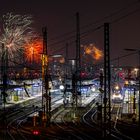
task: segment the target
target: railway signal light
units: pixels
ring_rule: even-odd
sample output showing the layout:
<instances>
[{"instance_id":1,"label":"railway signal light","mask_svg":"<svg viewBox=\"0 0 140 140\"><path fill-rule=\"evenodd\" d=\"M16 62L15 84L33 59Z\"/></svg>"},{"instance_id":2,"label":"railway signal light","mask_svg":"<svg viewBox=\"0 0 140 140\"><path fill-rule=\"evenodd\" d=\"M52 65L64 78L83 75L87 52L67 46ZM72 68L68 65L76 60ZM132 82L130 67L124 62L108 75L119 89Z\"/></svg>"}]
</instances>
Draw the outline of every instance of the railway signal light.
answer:
<instances>
[{"instance_id":1,"label":"railway signal light","mask_svg":"<svg viewBox=\"0 0 140 140\"><path fill-rule=\"evenodd\" d=\"M37 130L33 130L33 135L39 135L39 131Z\"/></svg>"}]
</instances>

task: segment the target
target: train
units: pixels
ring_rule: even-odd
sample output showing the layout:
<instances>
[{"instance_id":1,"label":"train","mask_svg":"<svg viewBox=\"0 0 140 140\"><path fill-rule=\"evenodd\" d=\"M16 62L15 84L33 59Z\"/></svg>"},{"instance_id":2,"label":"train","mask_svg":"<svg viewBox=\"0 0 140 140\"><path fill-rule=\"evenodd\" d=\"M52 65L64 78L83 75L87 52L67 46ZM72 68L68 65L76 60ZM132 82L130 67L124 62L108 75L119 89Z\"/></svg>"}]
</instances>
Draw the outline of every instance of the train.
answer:
<instances>
[{"instance_id":1,"label":"train","mask_svg":"<svg viewBox=\"0 0 140 140\"><path fill-rule=\"evenodd\" d=\"M120 93L113 93L112 96L112 100L116 101L114 100L119 101L123 100L123 95Z\"/></svg>"},{"instance_id":2,"label":"train","mask_svg":"<svg viewBox=\"0 0 140 140\"><path fill-rule=\"evenodd\" d=\"M123 100L122 87L120 86L121 85L115 84L112 90L112 100L115 101L122 101Z\"/></svg>"}]
</instances>

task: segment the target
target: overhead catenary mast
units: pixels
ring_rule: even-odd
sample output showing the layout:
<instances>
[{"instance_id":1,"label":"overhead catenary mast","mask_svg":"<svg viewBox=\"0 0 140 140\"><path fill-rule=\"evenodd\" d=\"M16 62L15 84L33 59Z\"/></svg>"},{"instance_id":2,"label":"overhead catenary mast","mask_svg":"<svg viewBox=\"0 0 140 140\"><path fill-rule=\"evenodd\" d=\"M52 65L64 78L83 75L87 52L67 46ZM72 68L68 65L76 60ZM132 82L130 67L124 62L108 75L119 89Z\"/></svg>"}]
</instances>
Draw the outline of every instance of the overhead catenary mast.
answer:
<instances>
[{"instance_id":1,"label":"overhead catenary mast","mask_svg":"<svg viewBox=\"0 0 140 140\"><path fill-rule=\"evenodd\" d=\"M1 75L2 79L3 89L1 93L2 93L4 108L5 111L5 107L7 92L6 94L7 88L7 81L8 67L8 48L4 46L6 45L2 44L2 49L1 64Z\"/></svg>"},{"instance_id":2,"label":"overhead catenary mast","mask_svg":"<svg viewBox=\"0 0 140 140\"><path fill-rule=\"evenodd\" d=\"M76 79L79 79L76 81L76 85L78 85L79 82L79 87L80 91L78 93L77 90L78 89L76 86L76 105L77 107L78 101L82 100L81 99L80 97L81 95L81 79L80 75L81 71L81 58L80 54L81 56L80 41L80 21L79 14L77 11L76 16Z\"/></svg>"},{"instance_id":3,"label":"overhead catenary mast","mask_svg":"<svg viewBox=\"0 0 140 140\"><path fill-rule=\"evenodd\" d=\"M103 101L104 107L104 116L103 121L104 125L103 123L104 127L103 125L104 138L108 137L107 136L107 131L108 131L110 135L111 129L111 111L110 113L111 109L110 94L110 76L111 78L110 73L110 53L109 38L109 23L104 23L104 97Z\"/></svg>"},{"instance_id":4,"label":"overhead catenary mast","mask_svg":"<svg viewBox=\"0 0 140 140\"><path fill-rule=\"evenodd\" d=\"M46 27L42 29L43 37L43 47L42 62L42 108L44 108L44 113L46 117L47 121L48 126L50 124L51 112L51 99L49 89L49 80L48 65L49 65L48 61L48 57L47 42L47 29Z\"/></svg>"}]
</instances>

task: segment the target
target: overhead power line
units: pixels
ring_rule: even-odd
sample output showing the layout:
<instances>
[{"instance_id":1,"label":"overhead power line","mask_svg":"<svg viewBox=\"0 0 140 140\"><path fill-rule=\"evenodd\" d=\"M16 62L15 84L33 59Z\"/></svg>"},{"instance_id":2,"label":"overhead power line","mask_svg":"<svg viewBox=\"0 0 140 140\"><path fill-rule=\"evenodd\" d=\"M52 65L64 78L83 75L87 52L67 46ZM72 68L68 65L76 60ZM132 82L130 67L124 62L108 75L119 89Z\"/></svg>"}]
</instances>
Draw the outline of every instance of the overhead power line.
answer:
<instances>
[{"instance_id":1,"label":"overhead power line","mask_svg":"<svg viewBox=\"0 0 140 140\"><path fill-rule=\"evenodd\" d=\"M75 43L76 39L75 38L75 32L77 31L72 31L67 33L66 33L61 36L59 36L55 38L48 40L50 41L64 37L66 37L66 38L55 42L48 45L49 47L52 46L53 46L64 43L64 45L67 40L69 43L70 44ZM92 26L99 23L100 22L101 22L106 19L113 17L116 15L120 14L121 13L125 10L129 8L131 7L129 6L133 6L139 3L140 3L140 1L138 1L140 0L136 1L132 3L131 3L125 7L121 9L106 16L94 22L81 27L81 29L88 28L90 26ZM129 16L134 14L140 11L140 8L136 8L138 9L129 12L111 21L110 23L113 24L118 22ZM99 30L103 27L103 24L102 24L98 26L83 32L80 35L81 39L84 39L86 36L91 35L89 34ZM57 51L62 49L65 48L65 44L63 47L55 49L53 47L53 51L57 52ZM17 63L17 65L21 65L23 64ZM14 61L8 60L10 61L14 63ZM73 33L74 33L74 35L70 35ZM133 52L132 54L134 54ZM124 57L126 57L125 55ZM120 56L119 58L121 58ZM117 57L116 59L118 59ZM23 66L25 66L24 64Z\"/></svg>"},{"instance_id":2,"label":"overhead power line","mask_svg":"<svg viewBox=\"0 0 140 140\"><path fill-rule=\"evenodd\" d=\"M137 52L133 52L125 55L122 55L122 56L111 59L110 62L113 62L118 61L119 58L119 60L127 57L132 55L137 54ZM105 63L102 62L100 63L99 63L95 65L96 67L101 66Z\"/></svg>"},{"instance_id":3,"label":"overhead power line","mask_svg":"<svg viewBox=\"0 0 140 140\"><path fill-rule=\"evenodd\" d=\"M118 22L124 19L129 16L134 14L140 11L140 8L137 8L137 9L125 14L126 15L123 15L111 21L110 24L113 24ZM90 29L84 32L83 32L80 34L81 40L88 36L92 33L101 29L104 25L102 24L96 27L97 28ZM56 42L50 45L54 45L53 46L65 43L67 40L64 39L58 42ZM74 40L69 41L69 44L75 43L75 36L74 35L69 38L66 38L69 40L74 38ZM59 50L59 49L58 47L56 50L54 50L56 53L57 49Z\"/></svg>"},{"instance_id":4,"label":"overhead power line","mask_svg":"<svg viewBox=\"0 0 140 140\"><path fill-rule=\"evenodd\" d=\"M140 1L138 0L130 3L126 6L108 15L103 17L103 18L100 19L95 21L95 22L90 23L79 28L82 29L80 30L95 26L96 25L102 22L103 22L103 20L111 18L118 15L119 14L120 14L124 11L135 5L140 3ZM50 44L48 45L51 46L56 45L58 43L62 43L63 41L71 39L75 37L74 34L77 32L74 30L66 33L65 33L62 35L49 39L48 42L50 42L54 41L58 39L60 39L60 40ZM64 39L61 39L62 38Z\"/></svg>"}]
</instances>

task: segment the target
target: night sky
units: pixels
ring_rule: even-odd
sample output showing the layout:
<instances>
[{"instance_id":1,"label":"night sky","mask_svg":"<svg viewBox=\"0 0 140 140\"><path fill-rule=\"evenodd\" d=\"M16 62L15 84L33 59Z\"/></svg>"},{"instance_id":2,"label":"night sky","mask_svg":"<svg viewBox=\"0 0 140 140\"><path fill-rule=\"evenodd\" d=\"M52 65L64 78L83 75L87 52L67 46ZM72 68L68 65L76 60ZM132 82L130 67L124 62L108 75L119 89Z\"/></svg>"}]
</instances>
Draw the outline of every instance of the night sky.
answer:
<instances>
[{"instance_id":1,"label":"night sky","mask_svg":"<svg viewBox=\"0 0 140 140\"><path fill-rule=\"evenodd\" d=\"M42 34L42 27L47 26L48 30L48 41L49 47L53 48L54 53L59 52L63 46L67 43L69 44L69 52L73 52L73 54L69 54L69 57L74 57L74 53L72 50L75 46L76 33L74 32L76 29L76 17L75 15L78 11L80 15L80 20L81 34L86 33L84 37L81 40L81 44L86 45L93 43L99 48L103 50L104 44L103 32L103 28L97 30L97 28L107 22L111 23L110 26L110 49L111 59L130 53L123 50L125 48L129 48L140 49L140 1L136 0L0 0L0 16L8 12L12 12L16 14L28 14L33 16L34 23L33 25L36 30L39 34ZM120 60L120 65L124 64L125 65L134 65L134 66L138 65L138 59L137 55L132 55L134 56L124 58Z\"/></svg>"}]
</instances>

